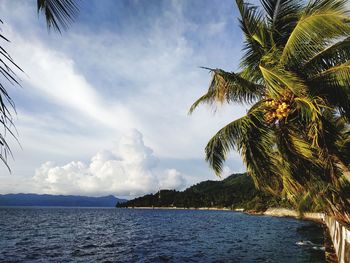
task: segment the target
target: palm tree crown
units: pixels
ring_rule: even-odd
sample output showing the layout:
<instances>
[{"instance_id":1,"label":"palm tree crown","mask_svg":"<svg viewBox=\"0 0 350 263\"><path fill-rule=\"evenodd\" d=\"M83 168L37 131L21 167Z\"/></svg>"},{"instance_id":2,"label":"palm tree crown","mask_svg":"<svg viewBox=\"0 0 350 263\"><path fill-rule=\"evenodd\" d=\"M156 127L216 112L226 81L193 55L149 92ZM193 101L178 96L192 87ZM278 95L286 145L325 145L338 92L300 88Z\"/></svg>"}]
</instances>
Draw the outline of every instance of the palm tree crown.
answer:
<instances>
[{"instance_id":1,"label":"palm tree crown","mask_svg":"<svg viewBox=\"0 0 350 263\"><path fill-rule=\"evenodd\" d=\"M306 5L297 0L261 0L261 8L236 0L240 15L240 26L245 35L244 52L239 72L229 72L219 69L210 69L213 75L208 91L191 106L190 113L201 103L244 103L251 106L246 115L230 123L217 132L205 148L206 159L217 175L221 173L224 161L231 150L236 150L241 153L248 172L253 178L257 187L277 195L284 196L297 206L309 202L349 222L349 200L348 187L350 179L349 165L350 161L350 131L349 127L350 113L350 40L349 11L346 6L346 0L312 0Z\"/></svg>"}]
</instances>

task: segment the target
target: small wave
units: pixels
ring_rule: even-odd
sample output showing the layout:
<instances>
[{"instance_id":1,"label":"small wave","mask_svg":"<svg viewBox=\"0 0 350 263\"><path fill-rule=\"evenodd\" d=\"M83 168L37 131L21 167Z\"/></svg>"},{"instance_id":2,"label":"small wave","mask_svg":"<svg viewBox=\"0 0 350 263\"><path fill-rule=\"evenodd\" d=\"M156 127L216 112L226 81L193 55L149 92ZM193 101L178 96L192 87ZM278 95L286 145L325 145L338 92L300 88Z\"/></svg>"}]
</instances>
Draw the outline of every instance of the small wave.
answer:
<instances>
[{"instance_id":1,"label":"small wave","mask_svg":"<svg viewBox=\"0 0 350 263\"><path fill-rule=\"evenodd\" d=\"M295 245L302 246L306 246L312 248L314 250L318 250L325 251L325 247L322 245L316 244L310 241L299 241L295 243L297 244Z\"/></svg>"},{"instance_id":2,"label":"small wave","mask_svg":"<svg viewBox=\"0 0 350 263\"><path fill-rule=\"evenodd\" d=\"M311 258L325 255L322 240L323 235L322 228L316 228L311 231L304 231L300 234L296 233L297 228L306 222L273 218L251 218L241 221L241 214L200 211L172 211L168 212L153 210L148 211L99 209L71 209L55 208L43 209L39 214L37 208L26 208L25 216L22 208L13 208L13 215L5 209L0 210L0 262L64 262L68 261L85 262L219 262L279 262L292 261L307 262ZM47 239L37 235L36 223L38 215L45 217L52 223L39 230L46 234ZM268 224L269 233L260 230L263 224ZM106 227L102 230L97 231L97 225ZM273 235L277 239L267 242ZM285 231L287 225L290 231ZM17 228L22 231L12 231ZM62 224L60 228L54 226ZM297 254L297 260L293 260Z\"/></svg>"},{"instance_id":3,"label":"small wave","mask_svg":"<svg viewBox=\"0 0 350 263\"><path fill-rule=\"evenodd\" d=\"M98 247L97 245L93 244L87 244L79 246L80 249L92 249Z\"/></svg>"},{"instance_id":4,"label":"small wave","mask_svg":"<svg viewBox=\"0 0 350 263\"><path fill-rule=\"evenodd\" d=\"M299 241L295 243L297 244L295 245L304 246L318 246L318 245L310 241Z\"/></svg>"},{"instance_id":5,"label":"small wave","mask_svg":"<svg viewBox=\"0 0 350 263\"><path fill-rule=\"evenodd\" d=\"M323 246L313 246L312 249L317 250L325 251L325 247Z\"/></svg>"}]
</instances>

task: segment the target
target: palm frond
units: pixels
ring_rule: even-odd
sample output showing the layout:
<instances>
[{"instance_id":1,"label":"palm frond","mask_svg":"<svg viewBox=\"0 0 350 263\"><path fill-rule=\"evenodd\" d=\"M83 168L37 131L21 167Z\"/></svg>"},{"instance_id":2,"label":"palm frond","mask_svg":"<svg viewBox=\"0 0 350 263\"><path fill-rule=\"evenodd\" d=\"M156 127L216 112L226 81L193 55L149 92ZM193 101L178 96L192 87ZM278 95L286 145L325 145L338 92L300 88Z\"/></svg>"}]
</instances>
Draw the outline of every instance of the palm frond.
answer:
<instances>
[{"instance_id":1,"label":"palm frond","mask_svg":"<svg viewBox=\"0 0 350 263\"><path fill-rule=\"evenodd\" d=\"M299 97L294 98L295 107L299 112L300 117L303 119L308 123L314 122L318 120L320 118L321 114L321 109L320 105L317 101L317 99L318 99L322 101L322 99L320 98ZM321 105L325 107L324 101Z\"/></svg>"},{"instance_id":2,"label":"palm frond","mask_svg":"<svg viewBox=\"0 0 350 263\"><path fill-rule=\"evenodd\" d=\"M257 43L261 43L262 41L258 39L257 35L260 29L259 27L263 21L263 17L261 12L259 12L258 8L252 4L246 3L242 0L236 0L236 3L241 16L240 20L239 18L241 28L247 37L252 38L255 34Z\"/></svg>"},{"instance_id":3,"label":"palm frond","mask_svg":"<svg viewBox=\"0 0 350 263\"><path fill-rule=\"evenodd\" d=\"M329 69L337 65L342 64L350 60L350 38L345 38L345 39L336 43L321 51L315 55L304 64L301 70L306 71L309 76L313 77L313 75Z\"/></svg>"},{"instance_id":4,"label":"palm frond","mask_svg":"<svg viewBox=\"0 0 350 263\"><path fill-rule=\"evenodd\" d=\"M256 6L246 3L242 0L236 0L236 1L241 17L239 20L241 29L244 33L245 37L244 48L243 47L244 53L241 62L241 67L245 69L246 73L248 73L243 76L255 82L262 78L260 73L259 75L258 67L261 59L265 52L265 49L270 49L270 34L266 25L262 17L262 13L258 10Z\"/></svg>"},{"instance_id":5,"label":"palm frond","mask_svg":"<svg viewBox=\"0 0 350 263\"><path fill-rule=\"evenodd\" d=\"M324 136L323 131L322 125L321 114L322 108L327 108L326 104L321 97L317 97L313 98L305 97L298 97L294 99L294 103L293 107L297 110L298 114L305 123L305 130L309 139L312 140L311 146L319 149L319 138Z\"/></svg>"},{"instance_id":6,"label":"palm frond","mask_svg":"<svg viewBox=\"0 0 350 263\"><path fill-rule=\"evenodd\" d=\"M192 114L197 107L201 104L205 103L210 104L212 104L213 100L214 100L215 96L214 92L212 92L208 91L208 92L195 101L191 106L189 111L188 114Z\"/></svg>"},{"instance_id":7,"label":"palm frond","mask_svg":"<svg viewBox=\"0 0 350 263\"><path fill-rule=\"evenodd\" d=\"M349 60L344 63L337 65L336 65L317 74L313 76L312 80L319 79L317 78L322 78L328 76L332 77L335 80L339 82L341 82L345 84L349 84L350 68L350 62Z\"/></svg>"},{"instance_id":8,"label":"palm frond","mask_svg":"<svg viewBox=\"0 0 350 263\"><path fill-rule=\"evenodd\" d=\"M315 151L314 151L312 146L307 140L300 136L299 136L294 132L290 132L289 135L290 141L292 145L293 149L296 153L298 155L305 159L310 161L314 159L315 157Z\"/></svg>"},{"instance_id":9,"label":"palm frond","mask_svg":"<svg viewBox=\"0 0 350 263\"><path fill-rule=\"evenodd\" d=\"M308 5L289 37L284 47L280 62L282 65L286 65L292 57L295 60L308 60L327 46L336 38L341 37L346 37L350 35L349 18L345 0L335 0L331 1L327 0L320 0L318 1L313 1Z\"/></svg>"},{"instance_id":10,"label":"palm frond","mask_svg":"<svg viewBox=\"0 0 350 263\"><path fill-rule=\"evenodd\" d=\"M210 140L205 149L206 155L206 159L210 166L219 177L221 173L223 165L229 152L233 150L240 151L247 166L247 172L253 179L256 186L260 189L264 189L274 194L279 193L282 189L282 182L279 174L280 170L273 165L277 162L273 161L278 154L276 155L273 145L272 130L263 123L263 113L257 106L255 111L253 110L245 116L230 123L223 128ZM266 180L267 175L270 179Z\"/></svg>"},{"instance_id":11,"label":"palm frond","mask_svg":"<svg viewBox=\"0 0 350 263\"><path fill-rule=\"evenodd\" d=\"M220 69L209 69L213 75L212 81L209 87L208 92L198 99L191 107L189 113L191 114L199 104L204 103L212 104L217 103L221 103L225 102L230 103L234 102L237 103L252 103L260 99L263 95L264 86L254 83L248 80L233 72L227 72Z\"/></svg>"},{"instance_id":12,"label":"palm frond","mask_svg":"<svg viewBox=\"0 0 350 263\"><path fill-rule=\"evenodd\" d=\"M37 0L37 9L38 13L42 12L45 16L47 24L48 29L52 28L60 33L62 29L66 30L74 20L78 13L78 8L74 0Z\"/></svg>"},{"instance_id":13,"label":"palm frond","mask_svg":"<svg viewBox=\"0 0 350 263\"><path fill-rule=\"evenodd\" d=\"M318 84L318 92L322 92L326 99L334 106L339 107L341 111L345 113L350 120L350 87L349 89L350 81L350 63L348 60L347 62L337 65L321 72L314 76L312 80L313 84Z\"/></svg>"},{"instance_id":14,"label":"palm frond","mask_svg":"<svg viewBox=\"0 0 350 263\"><path fill-rule=\"evenodd\" d=\"M247 168L247 172L252 178L255 184L256 188L265 191L269 192L275 195L280 195L283 190L283 177L281 172L285 167L285 165L282 169L278 160L279 153L274 148L274 143L272 140L271 135L268 131L263 129L259 132L255 132L251 131L248 135L244 144L241 151L242 156Z\"/></svg>"},{"instance_id":15,"label":"palm frond","mask_svg":"<svg viewBox=\"0 0 350 263\"><path fill-rule=\"evenodd\" d=\"M4 82L0 84L0 125L3 128L3 132L0 132L0 159L5 165L11 173L11 170L7 162L9 156L13 157L11 149L9 145L6 140L5 136L8 134L18 142L17 136L17 132L13 122L13 114L16 114L15 104L11 98L5 85L5 82L11 86L16 85L20 86L20 82L15 70L23 72L21 68L16 64L9 54L4 48L0 46L0 74L3 78ZM9 42L9 40L0 33L0 38L4 41ZM2 23L1 19L0 21L1 25Z\"/></svg>"},{"instance_id":16,"label":"palm frond","mask_svg":"<svg viewBox=\"0 0 350 263\"><path fill-rule=\"evenodd\" d=\"M265 10L270 29L273 36L273 43L277 45L278 47L284 45L288 38L290 33L294 28L299 18L301 9L301 5L300 1L296 0L260 0L262 5Z\"/></svg>"},{"instance_id":17,"label":"palm frond","mask_svg":"<svg viewBox=\"0 0 350 263\"><path fill-rule=\"evenodd\" d=\"M205 149L206 155L206 160L217 175L220 176L222 171L223 165L227 157L228 152L235 149L238 150L241 148L243 138L245 137L249 129L251 129L254 125L251 120L249 115L247 115L230 123L217 132L208 143Z\"/></svg>"},{"instance_id":18,"label":"palm frond","mask_svg":"<svg viewBox=\"0 0 350 263\"><path fill-rule=\"evenodd\" d=\"M260 65L260 69L265 81L266 81L269 95L273 98L277 98L281 97L285 94L287 90L298 96L302 96L306 90L306 86L300 78L292 72L284 70L280 68L268 68Z\"/></svg>"}]
</instances>

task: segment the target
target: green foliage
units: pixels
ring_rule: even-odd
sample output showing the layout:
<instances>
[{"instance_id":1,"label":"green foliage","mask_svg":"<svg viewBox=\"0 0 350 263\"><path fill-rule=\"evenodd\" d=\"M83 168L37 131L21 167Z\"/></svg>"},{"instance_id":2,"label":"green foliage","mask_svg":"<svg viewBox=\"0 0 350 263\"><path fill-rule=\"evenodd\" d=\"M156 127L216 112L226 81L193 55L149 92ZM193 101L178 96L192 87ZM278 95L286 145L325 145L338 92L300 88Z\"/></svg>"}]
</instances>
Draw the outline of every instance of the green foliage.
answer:
<instances>
[{"instance_id":1,"label":"green foliage","mask_svg":"<svg viewBox=\"0 0 350 263\"><path fill-rule=\"evenodd\" d=\"M242 0L236 0L240 15L240 25L245 37L244 50L239 73L229 72L219 69L211 70L213 78L207 93L194 103L190 110L191 114L200 103L208 103L213 106L217 103L244 103L250 105L247 115L233 121L219 131L209 142L205 150L206 159L218 176L221 172L230 150L236 150L241 154L246 165L248 174L252 177L256 187L279 197L286 198L299 210L307 209L312 204L350 223L350 192L345 190L349 188L350 176L350 140L349 136L350 118L350 40L349 11L345 0L311 0L307 5L298 0L261 0L261 7L246 3Z\"/></svg>"},{"instance_id":2,"label":"green foliage","mask_svg":"<svg viewBox=\"0 0 350 263\"><path fill-rule=\"evenodd\" d=\"M170 207L189 208L212 207L224 207L233 209L238 208L242 208L248 210L263 211L270 207L291 207L287 201L275 196L269 195L260 191L255 188L252 178L244 174L234 174L221 181L205 181L190 187L182 192L171 190L161 190L159 198L159 192L134 199L124 203L117 204L117 207Z\"/></svg>"}]
</instances>

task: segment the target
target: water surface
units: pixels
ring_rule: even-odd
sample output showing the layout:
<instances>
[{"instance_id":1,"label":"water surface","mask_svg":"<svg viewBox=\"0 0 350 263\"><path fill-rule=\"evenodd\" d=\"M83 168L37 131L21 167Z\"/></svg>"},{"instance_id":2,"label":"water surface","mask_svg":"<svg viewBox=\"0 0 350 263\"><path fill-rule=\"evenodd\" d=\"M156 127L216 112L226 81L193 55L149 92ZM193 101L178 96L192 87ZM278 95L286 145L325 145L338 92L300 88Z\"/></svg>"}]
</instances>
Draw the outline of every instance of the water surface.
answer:
<instances>
[{"instance_id":1,"label":"water surface","mask_svg":"<svg viewBox=\"0 0 350 263\"><path fill-rule=\"evenodd\" d=\"M0 262L286 262L325 262L324 252L321 247L323 243L323 232L322 227L315 223L285 218L278 218L262 216L250 216L245 214L227 211L167 210L148 210L85 208L4 208L0 209Z\"/></svg>"}]
</instances>

